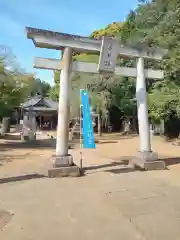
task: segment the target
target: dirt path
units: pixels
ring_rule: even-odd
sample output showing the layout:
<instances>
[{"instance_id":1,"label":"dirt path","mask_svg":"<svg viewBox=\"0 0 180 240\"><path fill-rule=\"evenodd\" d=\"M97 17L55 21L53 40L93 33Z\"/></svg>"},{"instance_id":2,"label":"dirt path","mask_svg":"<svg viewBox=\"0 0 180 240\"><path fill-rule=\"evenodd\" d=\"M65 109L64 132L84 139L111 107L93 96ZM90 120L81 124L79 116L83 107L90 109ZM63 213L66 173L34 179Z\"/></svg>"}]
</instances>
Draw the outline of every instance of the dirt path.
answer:
<instances>
[{"instance_id":1,"label":"dirt path","mask_svg":"<svg viewBox=\"0 0 180 240\"><path fill-rule=\"evenodd\" d=\"M55 152L55 147L46 147L46 144L44 147L39 145L34 147L26 147L23 145L17 144L17 142L10 141L11 145L7 140L6 145L4 141L0 140L0 173L6 169L10 169L27 168L26 165L31 168L35 165L35 168L48 162L50 163L51 157ZM131 157L135 155L139 148L139 141L138 137L133 137L128 139L123 137L123 139L114 141L114 143L109 143L97 144L97 148L91 150L91 155L96 155L96 157L89 159L89 163L103 164L106 159L112 159L113 161L117 161L123 158ZM165 141L157 137L154 137L152 146L153 150L158 152L160 156L173 158L175 159L168 163L173 169L175 165L179 170L179 163L178 165L180 154L180 147L172 145L172 143L165 142ZM80 158L80 149L76 149L72 151L75 156L78 165L78 158ZM90 150L87 149L82 149L83 155Z\"/></svg>"},{"instance_id":2,"label":"dirt path","mask_svg":"<svg viewBox=\"0 0 180 240\"><path fill-rule=\"evenodd\" d=\"M51 156L56 150L52 147L45 147L39 146L26 148L19 144L13 145L0 144L0 230L0 239L9 240L43 240L50 239L55 240L59 239L70 240L70 239L119 240L120 238L130 240L151 240L168 239L179 240L180 232L179 226L180 222L180 210L179 206L180 196L180 183L179 179L180 167L179 161L180 147L165 142L158 138L153 138L153 150L158 151L161 155L169 157L169 171L153 171L145 172L133 171L127 168L121 160L134 156L138 150L139 142L137 136L129 139L122 139L115 143L111 143L97 144L97 148L93 150L83 149L84 161L84 166L93 166L87 172L84 177L78 178L50 179L45 177L47 173L48 166L51 166ZM81 153L79 148L71 150L74 159L78 162ZM3 219L9 217L4 224Z\"/></svg>"}]
</instances>

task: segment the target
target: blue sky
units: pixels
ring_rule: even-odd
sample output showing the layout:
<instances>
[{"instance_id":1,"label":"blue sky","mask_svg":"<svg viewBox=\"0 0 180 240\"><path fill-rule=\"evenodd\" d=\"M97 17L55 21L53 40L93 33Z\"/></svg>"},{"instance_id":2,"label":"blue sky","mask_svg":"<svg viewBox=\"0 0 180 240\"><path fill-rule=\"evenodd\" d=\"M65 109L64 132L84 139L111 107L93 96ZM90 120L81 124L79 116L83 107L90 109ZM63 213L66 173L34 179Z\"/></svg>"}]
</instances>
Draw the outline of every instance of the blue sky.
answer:
<instances>
[{"instance_id":1,"label":"blue sky","mask_svg":"<svg viewBox=\"0 0 180 240\"><path fill-rule=\"evenodd\" d=\"M39 28L75 34L88 36L94 30L104 27L110 23L124 20L129 11L137 6L139 0L110 0L112 1L94 0L87 1L83 0L29 0L0 0L0 45L5 45L10 47L17 58L21 66L30 72L36 72L36 75L43 80L53 83L53 75L52 71L42 70L37 70L33 69L32 64L34 56L55 58L59 58L60 53L57 51L35 48L31 40L28 40L25 35L25 26L29 26Z\"/></svg>"}]
</instances>

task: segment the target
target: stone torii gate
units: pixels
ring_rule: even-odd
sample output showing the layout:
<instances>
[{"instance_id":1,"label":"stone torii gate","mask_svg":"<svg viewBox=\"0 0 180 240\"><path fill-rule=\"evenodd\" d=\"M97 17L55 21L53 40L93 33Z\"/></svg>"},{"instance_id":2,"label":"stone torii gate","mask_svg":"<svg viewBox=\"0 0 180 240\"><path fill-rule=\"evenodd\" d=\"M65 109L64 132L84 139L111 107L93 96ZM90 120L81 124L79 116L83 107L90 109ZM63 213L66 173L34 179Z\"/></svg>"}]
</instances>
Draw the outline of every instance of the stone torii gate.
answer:
<instances>
[{"instance_id":1,"label":"stone torii gate","mask_svg":"<svg viewBox=\"0 0 180 240\"><path fill-rule=\"evenodd\" d=\"M70 75L72 71L76 72L99 73L99 72L124 76L137 77L136 88L136 94L138 113L138 118L140 142L140 150L137 156L132 161L133 165L137 165L144 169L164 169L165 167L164 161L158 161L158 154L152 151L151 147L148 117L148 110L146 86L145 78L163 79L163 71L158 70L144 69L144 59L148 59L161 60L167 52L166 50L149 48L147 49L130 47L119 44L116 39L104 38L100 40L93 39L80 36L61 33L50 31L27 27L26 30L28 38L33 40L36 47L54 49L59 50L63 50L63 55L62 60L57 59L35 58L34 65L35 68L54 70L61 70L59 102L58 125L57 131L56 154L53 163L54 168L49 170L49 177L60 176L79 175L79 170L77 166L74 166L72 156L68 154L68 131L69 109L70 105L69 101ZM100 58L99 65L95 63L89 63L74 61L72 61L72 56L73 52L84 53L90 52L96 54L100 53ZM137 58L137 68L116 67L116 60L118 56L122 57Z\"/></svg>"}]
</instances>

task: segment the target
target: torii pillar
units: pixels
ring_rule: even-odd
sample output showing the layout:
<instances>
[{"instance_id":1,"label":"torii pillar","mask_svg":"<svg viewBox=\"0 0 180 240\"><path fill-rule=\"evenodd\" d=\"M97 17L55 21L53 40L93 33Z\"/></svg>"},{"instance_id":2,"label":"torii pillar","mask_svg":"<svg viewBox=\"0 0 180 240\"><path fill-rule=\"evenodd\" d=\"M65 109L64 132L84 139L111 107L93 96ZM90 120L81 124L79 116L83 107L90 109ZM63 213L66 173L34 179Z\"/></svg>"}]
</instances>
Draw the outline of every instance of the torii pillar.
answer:
<instances>
[{"instance_id":1,"label":"torii pillar","mask_svg":"<svg viewBox=\"0 0 180 240\"><path fill-rule=\"evenodd\" d=\"M146 170L153 170L157 169L164 170L166 166L164 161L160 160L158 160L158 153L153 151L152 151L149 125L148 108L147 91L145 74L144 65L144 59L141 57L137 59L137 71L136 92L137 110L138 120L139 134L140 144L140 148L138 154L132 160L132 165L139 167Z\"/></svg>"},{"instance_id":2,"label":"torii pillar","mask_svg":"<svg viewBox=\"0 0 180 240\"><path fill-rule=\"evenodd\" d=\"M69 130L68 132L69 126L69 115L70 109L69 94L71 85L70 84L71 63L72 59L72 48L68 47L64 49L63 56L63 66L61 72L60 80L59 97L58 119L57 131L56 152L56 157L54 160L54 166L57 167L63 165L71 165L73 161L72 160L72 156L68 154L68 140Z\"/></svg>"},{"instance_id":3,"label":"torii pillar","mask_svg":"<svg viewBox=\"0 0 180 240\"><path fill-rule=\"evenodd\" d=\"M62 66L60 78L59 96L58 119L57 131L56 148L56 153L53 157L53 168L49 169L48 173L49 177L68 177L66 176L76 177L80 176L80 170L78 166L74 164L72 154L71 156L68 152L69 144L68 145L69 139L69 125L70 103L70 95L69 97L71 87L70 78L72 66L71 61L72 63L72 48L70 47L66 47L63 51Z\"/></svg>"}]
</instances>

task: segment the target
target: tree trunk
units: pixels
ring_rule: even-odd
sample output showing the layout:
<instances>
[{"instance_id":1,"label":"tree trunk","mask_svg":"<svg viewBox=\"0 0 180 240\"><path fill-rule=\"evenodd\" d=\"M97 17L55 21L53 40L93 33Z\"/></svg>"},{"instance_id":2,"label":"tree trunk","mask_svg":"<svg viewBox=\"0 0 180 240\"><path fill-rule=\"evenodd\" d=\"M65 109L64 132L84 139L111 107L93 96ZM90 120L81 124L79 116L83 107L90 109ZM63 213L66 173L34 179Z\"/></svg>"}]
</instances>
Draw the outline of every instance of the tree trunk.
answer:
<instances>
[{"instance_id":1,"label":"tree trunk","mask_svg":"<svg viewBox=\"0 0 180 240\"><path fill-rule=\"evenodd\" d=\"M98 136L101 136L102 135L101 130L101 122L100 115L98 115Z\"/></svg>"},{"instance_id":2,"label":"tree trunk","mask_svg":"<svg viewBox=\"0 0 180 240\"><path fill-rule=\"evenodd\" d=\"M137 117L133 116L132 121L132 132L137 132L136 125L136 118Z\"/></svg>"}]
</instances>

